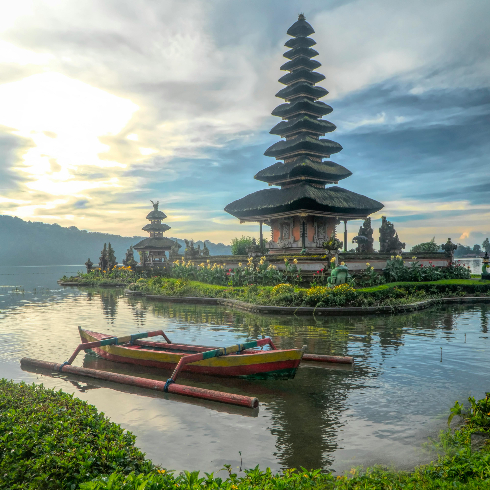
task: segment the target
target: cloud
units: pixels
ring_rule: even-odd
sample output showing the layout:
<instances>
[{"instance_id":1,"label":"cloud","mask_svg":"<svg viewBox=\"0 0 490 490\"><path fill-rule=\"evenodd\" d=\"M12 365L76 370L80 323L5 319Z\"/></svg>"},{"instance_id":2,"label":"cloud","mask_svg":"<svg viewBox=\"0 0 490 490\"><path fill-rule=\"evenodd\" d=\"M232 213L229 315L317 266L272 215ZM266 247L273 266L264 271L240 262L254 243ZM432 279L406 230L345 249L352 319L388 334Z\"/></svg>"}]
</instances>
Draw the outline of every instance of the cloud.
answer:
<instances>
[{"instance_id":1,"label":"cloud","mask_svg":"<svg viewBox=\"0 0 490 490\"><path fill-rule=\"evenodd\" d=\"M149 198L161 199L174 231L201 239L207 233L228 238L256 228L252 225L241 226L222 210L227 203L266 186L252 178L256 172L274 162L262 154L277 138L267 133L277 122L269 113L280 102L276 97L287 29L294 21L299 9L297 2L268 1L230 2L222 0L178 2L131 1L35 2L19 1L0 18L0 124L15 128L15 133L0 133L0 155L8 154L0 171L5 176L3 209L10 214L45 213L45 220L84 220L84 228L139 235ZM324 100L335 108L329 117L339 128L330 136L345 148L334 160L355 172L342 186L386 203L384 211L418 241L417 234L446 234L451 224L461 235L465 212L471 233L484 212L479 206L489 199L484 180L488 159L490 47L485 41L490 9L485 2L446 1L394 3L387 0L335 1L311 0L305 13L314 28L325 86L331 94ZM405 203L404 209L393 203Z\"/></svg>"}]
</instances>

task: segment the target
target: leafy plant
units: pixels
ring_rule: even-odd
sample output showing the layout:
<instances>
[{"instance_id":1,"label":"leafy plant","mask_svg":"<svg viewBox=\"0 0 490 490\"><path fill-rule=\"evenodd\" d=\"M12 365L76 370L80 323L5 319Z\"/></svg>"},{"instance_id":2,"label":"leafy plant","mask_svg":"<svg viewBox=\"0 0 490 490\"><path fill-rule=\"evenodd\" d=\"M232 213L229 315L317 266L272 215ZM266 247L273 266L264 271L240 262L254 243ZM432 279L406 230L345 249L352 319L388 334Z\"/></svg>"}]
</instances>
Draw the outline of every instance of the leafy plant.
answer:
<instances>
[{"instance_id":1,"label":"leafy plant","mask_svg":"<svg viewBox=\"0 0 490 490\"><path fill-rule=\"evenodd\" d=\"M411 252L414 253L431 253L439 251L440 247L439 245L435 243L435 237L434 237L428 242L424 242L416 245L412 247Z\"/></svg>"},{"instance_id":2,"label":"leafy plant","mask_svg":"<svg viewBox=\"0 0 490 490\"><path fill-rule=\"evenodd\" d=\"M232 255L248 255L248 250L256 241L251 237L243 236L239 238L233 238L231 242L231 249Z\"/></svg>"}]
</instances>

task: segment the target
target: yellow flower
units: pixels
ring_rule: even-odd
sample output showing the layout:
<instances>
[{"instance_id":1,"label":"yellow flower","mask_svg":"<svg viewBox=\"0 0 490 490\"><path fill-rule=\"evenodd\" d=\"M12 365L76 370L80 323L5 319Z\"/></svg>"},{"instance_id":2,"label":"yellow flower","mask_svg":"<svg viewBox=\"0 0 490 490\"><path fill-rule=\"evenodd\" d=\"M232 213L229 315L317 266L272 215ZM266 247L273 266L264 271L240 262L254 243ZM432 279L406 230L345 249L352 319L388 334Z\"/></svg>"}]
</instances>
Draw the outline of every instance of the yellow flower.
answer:
<instances>
[{"instance_id":1,"label":"yellow flower","mask_svg":"<svg viewBox=\"0 0 490 490\"><path fill-rule=\"evenodd\" d=\"M242 267L242 263L240 261L238 264L239 267Z\"/></svg>"},{"instance_id":2,"label":"yellow flower","mask_svg":"<svg viewBox=\"0 0 490 490\"><path fill-rule=\"evenodd\" d=\"M208 265L210 262L210 260L207 260Z\"/></svg>"},{"instance_id":3,"label":"yellow flower","mask_svg":"<svg viewBox=\"0 0 490 490\"><path fill-rule=\"evenodd\" d=\"M341 262L341 265L344 266L345 266L345 262Z\"/></svg>"},{"instance_id":4,"label":"yellow flower","mask_svg":"<svg viewBox=\"0 0 490 490\"><path fill-rule=\"evenodd\" d=\"M330 261L331 262L335 262L336 258L335 260L335 257L332 257Z\"/></svg>"},{"instance_id":5,"label":"yellow flower","mask_svg":"<svg viewBox=\"0 0 490 490\"><path fill-rule=\"evenodd\" d=\"M288 259L286 258L284 258L284 262L287 263L288 263Z\"/></svg>"},{"instance_id":6,"label":"yellow flower","mask_svg":"<svg viewBox=\"0 0 490 490\"><path fill-rule=\"evenodd\" d=\"M294 264L297 264L298 262L299 261L295 258L293 261Z\"/></svg>"},{"instance_id":7,"label":"yellow flower","mask_svg":"<svg viewBox=\"0 0 490 490\"><path fill-rule=\"evenodd\" d=\"M370 267L370 263L366 263L366 266L369 267Z\"/></svg>"},{"instance_id":8,"label":"yellow flower","mask_svg":"<svg viewBox=\"0 0 490 490\"><path fill-rule=\"evenodd\" d=\"M413 255L412 260L416 260L417 258L418 257L414 256Z\"/></svg>"},{"instance_id":9,"label":"yellow flower","mask_svg":"<svg viewBox=\"0 0 490 490\"><path fill-rule=\"evenodd\" d=\"M356 474L356 469L354 468L353 467L350 471L351 474L354 475Z\"/></svg>"},{"instance_id":10,"label":"yellow flower","mask_svg":"<svg viewBox=\"0 0 490 490\"><path fill-rule=\"evenodd\" d=\"M401 255L397 255L396 258L397 259L402 259L402 256Z\"/></svg>"},{"instance_id":11,"label":"yellow flower","mask_svg":"<svg viewBox=\"0 0 490 490\"><path fill-rule=\"evenodd\" d=\"M166 470L165 469L161 469L157 471L160 473L163 474L167 473L166 472Z\"/></svg>"},{"instance_id":12,"label":"yellow flower","mask_svg":"<svg viewBox=\"0 0 490 490\"><path fill-rule=\"evenodd\" d=\"M394 260L394 256L392 254L391 259L392 260Z\"/></svg>"}]
</instances>

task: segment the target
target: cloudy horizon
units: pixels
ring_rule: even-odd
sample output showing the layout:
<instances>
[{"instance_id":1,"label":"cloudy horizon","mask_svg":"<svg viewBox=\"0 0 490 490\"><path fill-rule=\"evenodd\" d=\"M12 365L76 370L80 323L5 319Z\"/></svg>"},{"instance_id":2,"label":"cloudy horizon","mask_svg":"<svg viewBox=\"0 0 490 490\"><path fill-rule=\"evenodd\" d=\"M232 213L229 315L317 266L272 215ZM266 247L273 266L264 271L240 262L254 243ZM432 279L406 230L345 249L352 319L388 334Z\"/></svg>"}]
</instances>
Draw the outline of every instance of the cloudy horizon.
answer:
<instances>
[{"instance_id":1,"label":"cloudy horizon","mask_svg":"<svg viewBox=\"0 0 490 490\"><path fill-rule=\"evenodd\" d=\"M490 23L489 2L445 0L401 2L382 0L257 1L148 0L18 1L5 7L0 22L0 214L125 236L140 235L151 200L159 200L173 236L227 243L236 235L258 235L258 225L243 224L222 210L228 203L267 186L252 176L275 161L262 153L279 138L268 133L278 120L269 114L282 100L273 96L283 86L278 83L288 29L302 11L315 30L316 47L328 94L323 100L335 109L327 118L339 128L329 136L345 148L331 158L354 173L339 185L384 203L384 209L372 216L376 236L382 214L393 222L401 240L409 246L435 237L439 244L448 238L472 246L490 235L489 212L490 49L485 30ZM356 233L362 221L349 223L349 242Z\"/></svg>"}]
</instances>

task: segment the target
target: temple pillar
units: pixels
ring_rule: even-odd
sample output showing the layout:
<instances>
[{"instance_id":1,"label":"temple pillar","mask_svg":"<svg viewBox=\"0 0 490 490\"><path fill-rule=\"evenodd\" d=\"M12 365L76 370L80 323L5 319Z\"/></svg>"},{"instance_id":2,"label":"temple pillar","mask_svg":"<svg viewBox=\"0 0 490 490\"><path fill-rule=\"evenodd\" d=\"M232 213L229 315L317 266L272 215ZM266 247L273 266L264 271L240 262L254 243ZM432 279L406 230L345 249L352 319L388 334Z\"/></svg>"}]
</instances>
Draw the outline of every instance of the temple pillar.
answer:
<instances>
[{"instance_id":1,"label":"temple pillar","mask_svg":"<svg viewBox=\"0 0 490 490\"><path fill-rule=\"evenodd\" d=\"M344 220L344 252L347 252L347 220Z\"/></svg>"}]
</instances>

